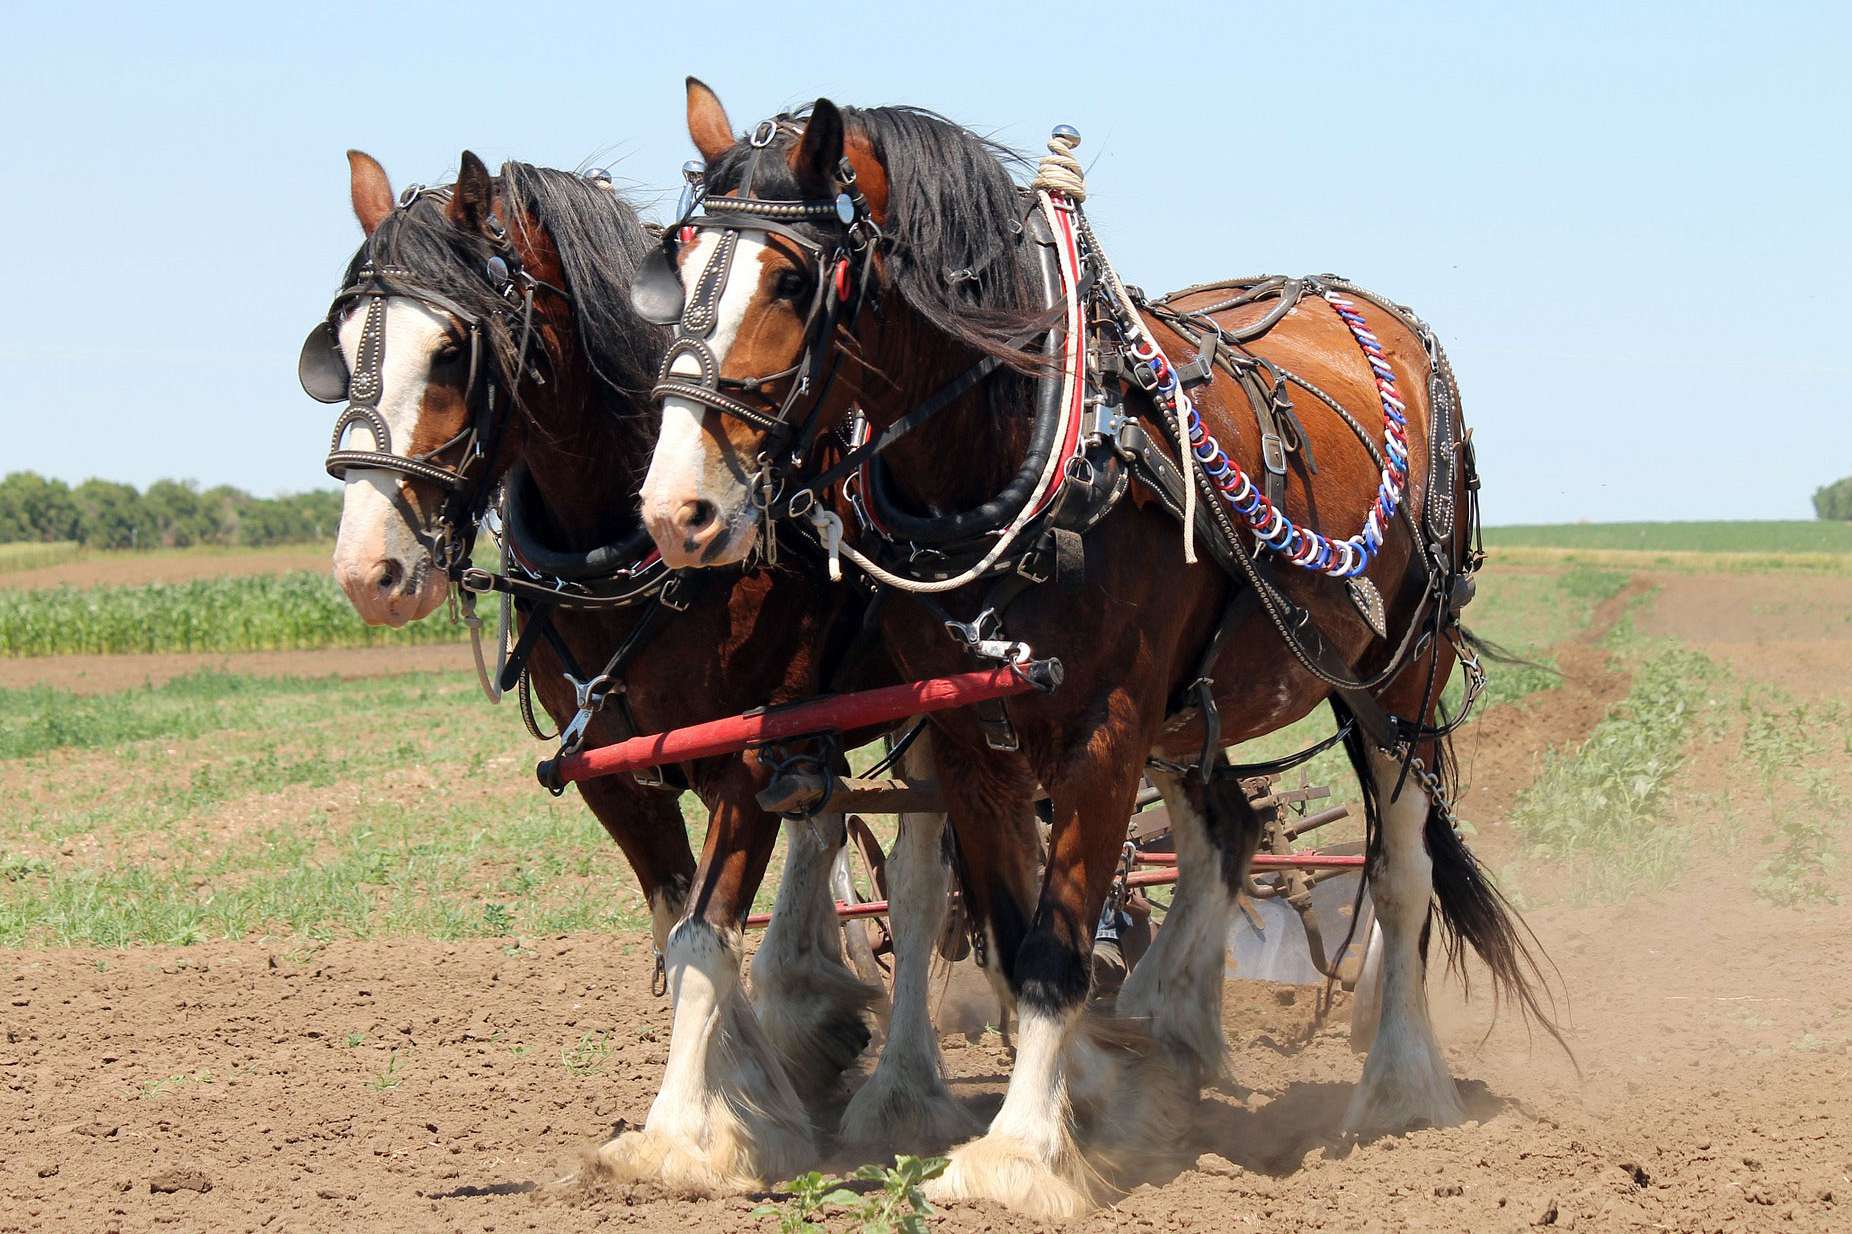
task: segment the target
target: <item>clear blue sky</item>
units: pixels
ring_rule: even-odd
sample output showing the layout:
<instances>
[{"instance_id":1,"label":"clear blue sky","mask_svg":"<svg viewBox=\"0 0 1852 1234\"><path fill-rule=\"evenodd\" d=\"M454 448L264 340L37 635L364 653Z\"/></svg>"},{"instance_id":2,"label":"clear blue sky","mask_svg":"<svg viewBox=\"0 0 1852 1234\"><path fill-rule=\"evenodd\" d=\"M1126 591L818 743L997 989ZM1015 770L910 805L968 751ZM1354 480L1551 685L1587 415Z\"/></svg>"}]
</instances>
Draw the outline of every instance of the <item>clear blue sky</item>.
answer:
<instances>
[{"instance_id":1,"label":"clear blue sky","mask_svg":"<svg viewBox=\"0 0 1852 1234\"><path fill-rule=\"evenodd\" d=\"M822 4L403 4L376 11L334 3L78 7L7 0L0 139L9 185L0 329L0 468L146 482L170 474L271 492L317 486L331 413L297 390L293 359L359 236L347 203L346 147L370 150L399 183L450 179L460 148L566 167L608 162L654 200L669 203L687 147L681 78L692 71L716 87L738 125L821 93L854 104L914 103L1034 150L1054 123L1078 126L1091 164L1089 212L1123 273L1151 290L1250 272L1336 270L1413 306L1443 331L1478 435L1490 522L1633 518L1806 517L1812 488L1852 471L1852 351L1846 344L1852 205L1852 20L1845 5L1248 5Z\"/></svg>"}]
</instances>

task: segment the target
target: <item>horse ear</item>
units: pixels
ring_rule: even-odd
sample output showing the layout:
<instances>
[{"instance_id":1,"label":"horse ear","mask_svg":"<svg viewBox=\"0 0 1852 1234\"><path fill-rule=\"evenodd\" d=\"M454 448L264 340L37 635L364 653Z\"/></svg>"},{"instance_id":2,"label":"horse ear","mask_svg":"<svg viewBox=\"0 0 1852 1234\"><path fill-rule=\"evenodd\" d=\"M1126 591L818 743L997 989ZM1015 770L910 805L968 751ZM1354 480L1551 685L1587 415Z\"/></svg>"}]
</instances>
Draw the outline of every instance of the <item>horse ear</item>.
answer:
<instances>
[{"instance_id":1,"label":"horse ear","mask_svg":"<svg viewBox=\"0 0 1852 1234\"><path fill-rule=\"evenodd\" d=\"M458 176L446 212L454 224L467 233L474 234L480 232L493 207L493 188L489 172L482 160L471 151L465 149L460 156Z\"/></svg>"},{"instance_id":2,"label":"horse ear","mask_svg":"<svg viewBox=\"0 0 1852 1234\"><path fill-rule=\"evenodd\" d=\"M791 155L791 166L801 184L807 188L832 189L836 173L844 154L844 123L840 110L827 98L819 98L814 105L800 142Z\"/></svg>"},{"instance_id":3,"label":"horse ear","mask_svg":"<svg viewBox=\"0 0 1852 1234\"><path fill-rule=\"evenodd\" d=\"M393 209L394 199L389 180L382 166L371 156L358 150L349 149L347 153L350 169L352 206L365 235L371 236L381 222Z\"/></svg>"},{"instance_id":4,"label":"horse ear","mask_svg":"<svg viewBox=\"0 0 1852 1234\"><path fill-rule=\"evenodd\" d=\"M724 109L717 96L707 85L690 75L686 80L688 129L694 144L703 157L710 162L720 157L737 142Z\"/></svg>"}]
</instances>

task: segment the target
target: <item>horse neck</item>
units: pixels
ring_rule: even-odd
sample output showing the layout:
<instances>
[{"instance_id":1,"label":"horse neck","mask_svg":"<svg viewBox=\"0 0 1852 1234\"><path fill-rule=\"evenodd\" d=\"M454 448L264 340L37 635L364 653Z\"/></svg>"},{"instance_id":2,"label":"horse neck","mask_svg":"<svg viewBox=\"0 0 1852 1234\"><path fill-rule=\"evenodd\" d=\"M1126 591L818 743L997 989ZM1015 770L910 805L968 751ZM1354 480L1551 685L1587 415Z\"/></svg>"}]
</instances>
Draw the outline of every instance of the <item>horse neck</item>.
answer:
<instances>
[{"instance_id":1,"label":"horse neck","mask_svg":"<svg viewBox=\"0 0 1852 1234\"><path fill-rule=\"evenodd\" d=\"M888 473L903 496L921 509L943 511L963 510L990 500L1010 480L1024 459L1032 426L1029 415L999 417L991 407L985 382L883 452ZM945 337L903 306L893 307L871 360L877 372L862 379L870 387L866 409L877 431L915 410L981 359L974 351Z\"/></svg>"},{"instance_id":2,"label":"horse neck","mask_svg":"<svg viewBox=\"0 0 1852 1234\"><path fill-rule=\"evenodd\" d=\"M648 462L647 446L627 423L639 410L600 382L569 340L564 347L565 363L555 364L549 384L526 392L518 455L549 518L563 538L562 548L583 549L614 542L636 527L636 484Z\"/></svg>"}]
</instances>

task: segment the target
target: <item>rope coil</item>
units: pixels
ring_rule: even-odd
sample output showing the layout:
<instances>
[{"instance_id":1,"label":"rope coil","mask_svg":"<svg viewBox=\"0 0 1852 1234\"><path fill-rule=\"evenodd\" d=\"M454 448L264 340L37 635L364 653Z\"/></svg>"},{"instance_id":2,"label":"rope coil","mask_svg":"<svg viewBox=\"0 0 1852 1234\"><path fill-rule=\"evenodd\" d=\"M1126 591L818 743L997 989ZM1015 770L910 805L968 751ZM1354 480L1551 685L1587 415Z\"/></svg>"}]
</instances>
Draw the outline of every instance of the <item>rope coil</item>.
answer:
<instances>
[{"instance_id":1,"label":"rope coil","mask_svg":"<svg viewBox=\"0 0 1852 1234\"><path fill-rule=\"evenodd\" d=\"M1083 202L1087 194L1083 167L1072 152L1081 142L1080 134L1070 126L1062 125L1054 129L1047 143L1048 153L1040 160L1032 188L1042 193L1061 193L1075 203Z\"/></svg>"}]
</instances>

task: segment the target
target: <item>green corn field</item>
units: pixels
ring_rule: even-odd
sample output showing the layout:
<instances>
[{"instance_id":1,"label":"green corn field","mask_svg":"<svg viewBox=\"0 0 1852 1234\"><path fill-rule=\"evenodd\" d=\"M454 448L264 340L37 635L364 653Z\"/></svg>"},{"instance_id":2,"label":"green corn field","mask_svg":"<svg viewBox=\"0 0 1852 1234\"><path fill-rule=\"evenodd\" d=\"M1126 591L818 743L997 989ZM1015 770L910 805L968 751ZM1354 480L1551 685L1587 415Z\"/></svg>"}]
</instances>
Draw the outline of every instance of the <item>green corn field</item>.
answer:
<instances>
[{"instance_id":1,"label":"green corn field","mask_svg":"<svg viewBox=\"0 0 1852 1234\"><path fill-rule=\"evenodd\" d=\"M398 630L368 627L357 617L336 584L324 572L296 572L131 586L63 587L26 590L0 590L0 656L291 650L374 645L450 642L464 637L462 627L452 623L441 609L427 619Z\"/></svg>"}]
</instances>

